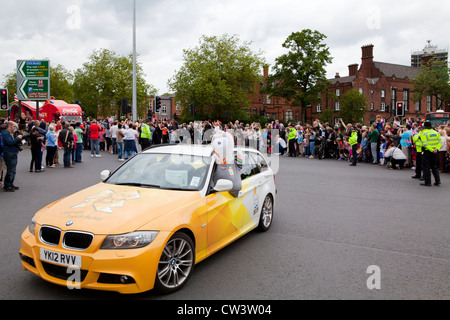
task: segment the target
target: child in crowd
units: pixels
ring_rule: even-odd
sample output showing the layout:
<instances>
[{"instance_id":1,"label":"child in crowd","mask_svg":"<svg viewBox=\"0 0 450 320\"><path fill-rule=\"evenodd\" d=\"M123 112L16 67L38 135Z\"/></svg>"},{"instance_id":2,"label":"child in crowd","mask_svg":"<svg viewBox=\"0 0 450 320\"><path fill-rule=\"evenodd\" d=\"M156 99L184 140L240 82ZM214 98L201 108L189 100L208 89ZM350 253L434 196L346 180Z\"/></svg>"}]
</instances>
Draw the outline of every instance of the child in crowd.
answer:
<instances>
[{"instance_id":1,"label":"child in crowd","mask_svg":"<svg viewBox=\"0 0 450 320\"><path fill-rule=\"evenodd\" d=\"M343 143L341 138L337 138L336 141L338 149L338 153L339 157L338 160L346 160L345 153L345 148L344 143Z\"/></svg>"}]
</instances>

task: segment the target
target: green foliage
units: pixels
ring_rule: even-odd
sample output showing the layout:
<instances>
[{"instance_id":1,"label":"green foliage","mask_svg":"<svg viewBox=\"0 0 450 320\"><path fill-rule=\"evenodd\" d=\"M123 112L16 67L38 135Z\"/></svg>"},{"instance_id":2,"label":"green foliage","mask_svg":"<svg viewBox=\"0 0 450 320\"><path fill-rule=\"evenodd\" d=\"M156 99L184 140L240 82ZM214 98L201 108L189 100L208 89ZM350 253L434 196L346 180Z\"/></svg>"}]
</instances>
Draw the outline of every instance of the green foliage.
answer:
<instances>
[{"instance_id":1,"label":"green foliage","mask_svg":"<svg viewBox=\"0 0 450 320\"><path fill-rule=\"evenodd\" d=\"M438 102L437 109L443 109L443 102L450 99L449 69L446 63L442 61L432 59L421 65L420 73L411 81L414 87L412 91L413 93L413 99L416 103L426 96L435 96Z\"/></svg>"},{"instance_id":2,"label":"green foliage","mask_svg":"<svg viewBox=\"0 0 450 320\"><path fill-rule=\"evenodd\" d=\"M330 109L325 109L324 111L323 109L320 118L320 120L324 123L328 122L329 123L333 122L332 121L332 117L333 113Z\"/></svg>"},{"instance_id":3,"label":"green foliage","mask_svg":"<svg viewBox=\"0 0 450 320\"><path fill-rule=\"evenodd\" d=\"M362 93L360 93L357 89L353 89L346 92L342 97L340 101L341 102L340 107L339 115L346 124L351 123L353 124L357 122L362 122L364 116L367 111L367 103L368 101L366 96Z\"/></svg>"},{"instance_id":4,"label":"green foliage","mask_svg":"<svg viewBox=\"0 0 450 320\"><path fill-rule=\"evenodd\" d=\"M168 82L170 88L175 92L176 98L182 105L182 116L185 118L189 117L189 104L194 102L197 112L197 118L223 119L227 110L232 118L243 117L243 110L248 110L250 105L249 94L256 81L260 81L260 69L264 62L260 52L256 53L252 52L249 42L241 42L238 37L225 34L220 37L212 36L202 36L197 47L183 51L184 64Z\"/></svg>"},{"instance_id":5,"label":"green foliage","mask_svg":"<svg viewBox=\"0 0 450 320\"><path fill-rule=\"evenodd\" d=\"M131 105L133 81L132 83L133 60L132 55L126 56L120 56L116 52L105 49L100 50L95 50L90 56L88 61L84 63L82 68L76 69L74 77L74 91L75 99L80 100L83 108L87 115L95 118L99 114L105 116L120 114L121 98L127 98ZM148 107L144 102L148 95L152 95L156 94L156 89L152 86L146 83L141 65L137 62L136 71L137 105L139 117L145 117L146 111Z\"/></svg>"},{"instance_id":6,"label":"green foliage","mask_svg":"<svg viewBox=\"0 0 450 320\"><path fill-rule=\"evenodd\" d=\"M329 84L326 75L325 66L332 61L328 47L323 42L327 36L317 31L313 31L305 29L300 32L295 32L290 35L282 45L284 48L288 49L288 53L284 54L276 59L274 69L274 74L269 76L267 85L263 91L276 97L281 97L285 99L293 106L301 106L302 121L305 121L306 110L306 106L320 100L320 93L325 92Z\"/></svg>"}]
</instances>

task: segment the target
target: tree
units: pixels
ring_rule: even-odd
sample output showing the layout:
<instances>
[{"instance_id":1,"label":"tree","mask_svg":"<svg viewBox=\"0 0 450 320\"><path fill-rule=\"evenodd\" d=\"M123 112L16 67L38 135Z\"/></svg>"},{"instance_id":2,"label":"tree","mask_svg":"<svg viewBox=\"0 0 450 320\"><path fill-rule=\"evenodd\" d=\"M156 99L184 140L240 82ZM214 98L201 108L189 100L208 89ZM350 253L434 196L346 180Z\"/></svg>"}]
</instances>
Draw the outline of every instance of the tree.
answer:
<instances>
[{"instance_id":1,"label":"tree","mask_svg":"<svg viewBox=\"0 0 450 320\"><path fill-rule=\"evenodd\" d=\"M121 98L127 98L131 102L132 94L132 55L126 56L120 56L116 52L105 49L100 50L96 50L89 56L89 61L83 64L83 67L76 70L74 78L74 89L75 99L80 100L83 108L88 115L96 117L99 113L104 116L120 114ZM149 95L156 94L156 89L152 86L146 83L141 65L137 62L137 99L138 113L141 117L145 117L147 106L143 103Z\"/></svg>"},{"instance_id":2,"label":"tree","mask_svg":"<svg viewBox=\"0 0 450 320\"><path fill-rule=\"evenodd\" d=\"M237 35L231 36L225 34L220 37L214 36L202 36L197 47L183 51L184 64L168 82L170 88L175 92L176 98L182 104L182 116L185 118L189 117L189 104L194 103L199 118L224 118L226 111L233 118L243 117L243 110L248 110L250 105L249 93L260 78L260 69L264 62L260 53L254 53L249 47L251 43L241 42Z\"/></svg>"},{"instance_id":3,"label":"tree","mask_svg":"<svg viewBox=\"0 0 450 320\"><path fill-rule=\"evenodd\" d=\"M445 62L434 59L430 59L424 61L421 65L419 74L411 81L413 85L413 101L416 102L421 101L424 96L432 96L436 97L437 105L437 109L443 109L443 102L450 100L449 68Z\"/></svg>"},{"instance_id":4,"label":"tree","mask_svg":"<svg viewBox=\"0 0 450 320\"><path fill-rule=\"evenodd\" d=\"M367 97L362 93L360 93L357 89L353 89L346 92L342 97L340 103L340 108L339 115L345 123L354 123L362 121L367 110Z\"/></svg>"},{"instance_id":5,"label":"tree","mask_svg":"<svg viewBox=\"0 0 450 320\"><path fill-rule=\"evenodd\" d=\"M300 107L301 111L301 119L304 123L306 116L306 106L320 100L320 93L325 92L328 87L329 83L326 77L326 73L325 66L332 61L329 50L323 42L326 36L319 32L306 29L299 32L294 32L285 41L282 46L290 51L280 56L275 60L274 73L268 77L268 82L263 92L274 96L283 98L294 107Z\"/></svg>"}]
</instances>

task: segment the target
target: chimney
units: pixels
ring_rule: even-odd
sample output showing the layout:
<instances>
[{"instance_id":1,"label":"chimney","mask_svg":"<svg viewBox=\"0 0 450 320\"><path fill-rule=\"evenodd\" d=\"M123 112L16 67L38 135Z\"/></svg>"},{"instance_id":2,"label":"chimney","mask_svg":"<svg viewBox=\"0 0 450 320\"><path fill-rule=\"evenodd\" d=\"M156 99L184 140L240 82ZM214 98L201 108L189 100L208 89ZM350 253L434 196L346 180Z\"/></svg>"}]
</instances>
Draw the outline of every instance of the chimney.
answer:
<instances>
[{"instance_id":1,"label":"chimney","mask_svg":"<svg viewBox=\"0 0 450 320\"><path fill-rule=\"evenodd\" d=\"M433 61L434 55L430 54L425 54L421 57L420 66L425 66L430 67L430 63Z\"/></svg>"},{"instance_id":2,"label":"chimney","mask_svg":"<svg viewBox=\"0 0 450 320\"><path fill-rule=\"evenodd\" d=\"M372 77L373 69L373 47L375 47L371 44L362 47L362 62L360 70L365 74L365 76L370 78Z\"/></svg>"},{"instance_id":3,"label":"chimney","mask_svg":"<svg viewBox=\"0 0 450 320\"><path fill-rule=\"evenodd\" d=\"M266 79L268 78L269 66L270 65L264 65L263 68L263 78Z\"/></svg>"},{"instance_id":4,"label":"chimney","mask_svg":"<svg viewBox=\"0 0 450 320\"><path fill-rule=\"evenodd\" d=\"M357 72L358 68L358 64L352 64L348 66L349 72L349 76L355 76Z\"/></svg>"},{"instance_id":5,"label":"chimney","mask_svg":"<svg viewBox=\"0 0 450 320\"><path fill-rule=\"evenodd\" d=\"M362 60L369 59L369 60L373 61L373 51L374 45L370 44L362 47Z\"/></svg>"},{"instance_id":6,"label":"chimney","mask_svg":"<svg viewBox=\"0 0 450 320\"><path fill-rule=\"evenodd\" d=\"M340 78L340 74L337 72L335 75L336 80L338 78Z\"/></svg>"}]
</instances>

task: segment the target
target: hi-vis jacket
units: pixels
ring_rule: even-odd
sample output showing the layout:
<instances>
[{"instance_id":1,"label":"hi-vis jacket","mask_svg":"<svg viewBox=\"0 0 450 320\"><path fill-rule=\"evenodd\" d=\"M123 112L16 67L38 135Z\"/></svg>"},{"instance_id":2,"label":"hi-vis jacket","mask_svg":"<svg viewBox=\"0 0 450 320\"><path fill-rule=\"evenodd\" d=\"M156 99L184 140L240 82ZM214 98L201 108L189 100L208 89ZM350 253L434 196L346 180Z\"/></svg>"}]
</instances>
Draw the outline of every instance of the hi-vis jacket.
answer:
<instances>
[{"instance_id":1,"label":"hi-vis jacket","mask_svg":"<svg viewBox=\"0 0 450 320\"><path fill-rule=\"evenodd\" d=\"M351 137L349 138L349 142L351 146L352 146L358 143L358 135L356 131L355 131L351 133Z\"/></svg>"},{"instance_id":2,"label":"hi-vis jacket","mask_svg":"<svg viewBox=\"0 0 450 320\"><path fill-rule=\"evenodd\" d=\"M424 129L420 134L419 139L422 141L423 145L422 147L424 152L426 150L432 152L437 149L439 151L440 148L442 143L440 134L436 131L432 129Z\"/></svg>"},{"instance_id":3,"label":"hi-vis jacket","mask_svg":"<svg viewBox=\"0 0 450 320\"><path fill-rule=\"evenodd\" d=\"M151 138L151 131L149 125L145 124L142 124L141 129L141 138L146 138L150 140Z\"/></svg>"}]
</instances>

